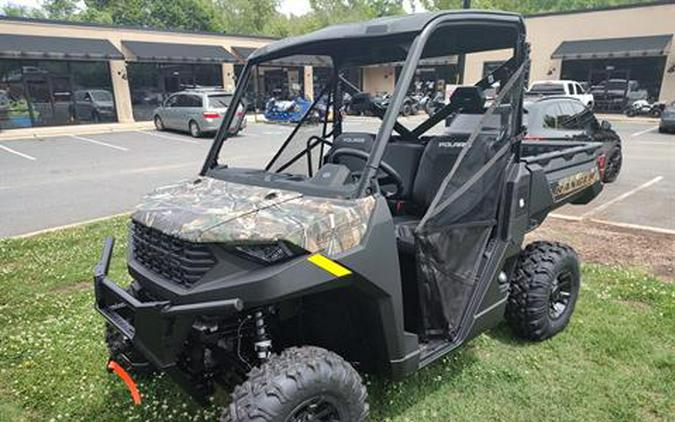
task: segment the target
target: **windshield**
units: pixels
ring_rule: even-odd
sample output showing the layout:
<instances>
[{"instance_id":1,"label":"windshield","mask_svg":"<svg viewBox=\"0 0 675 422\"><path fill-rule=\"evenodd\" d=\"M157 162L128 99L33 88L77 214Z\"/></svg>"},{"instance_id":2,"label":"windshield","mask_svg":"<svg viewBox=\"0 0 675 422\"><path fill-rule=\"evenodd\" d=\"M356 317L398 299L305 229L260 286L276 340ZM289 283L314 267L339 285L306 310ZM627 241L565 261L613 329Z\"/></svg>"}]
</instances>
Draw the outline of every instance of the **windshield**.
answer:
<instances>
[{"instance_id":1,"label":"windshield","mask_svg":"<svg viewBox=\"0 0 675 422\"><path fill-rule=\"evenodd\" d=\"M108 91L105 91L101 90L99 91L92 91L92 95L94 99L95 100L101 102L112 102L113 100L112 94Z\"/></svg>"},{"instance_id":2,"label":"windshield","mask_svg":"<svg viewBox=\"0 0 675 422\"><path fill-rule=\"evenodd\" d=\"M359 50L341 57L336 66L332 56L300 53L297 47L290 56L271 54L269 60L258 59L248 63L239 75L237 88L230 101L245 107L252 116L246 120L256 122L255 136L247 136L253 129L250 124L239 136L222 136L237 131L238 120L230 105L222 123L230 128L220 130L203 171L210 176L228 181L300 192L311 195L348 198L381 192L388 198L401 198L410 193L423 151L427 148L450 148L453 160L439 161L441 175L448 173L469 138L479 133L477 145L505 141L515 128L514 86L518 86L522 94L522 78L509 84L517 68L515 57L480 80L457 84L456 55L444 53L449 48L447 31L431 35L429 43L436 46L433 56L412 59L412 54L422 55L426 50L414 44L415 38L399 39L394 49L388 39L357 43ZM515 38L512 33L499 38L499 48L503 48L504 39ZM494 98L486 103L485 92L491 90ZM456 177L464 179L468 173L461 171ZM508 95L500 95L508 85ZM393 177L387 167L398 176ZM320 48L310 44L307 48Z\"/></svg>"},{"instance_id":3,"label":"windshield","mask_svg":"<svg viewBox=\"0 0 675 422\"><path fill-rule=\"evenodd\" d=\"M549 95L559 95L566 94L563 85L559 84L533 84L529 91L530 94Z\"/></svg>"},{"instance_id":4,"label":"windshield","mask_svg":"<svg viewBox=\"0 0 675 422\"><path fill-rule=\"evenodd\" d=\"M219 108L226 108L229 106L232 99L232 94L218 94L216 95L208 95L208 99L210 107Z\"/></svg>"}]
</instances>

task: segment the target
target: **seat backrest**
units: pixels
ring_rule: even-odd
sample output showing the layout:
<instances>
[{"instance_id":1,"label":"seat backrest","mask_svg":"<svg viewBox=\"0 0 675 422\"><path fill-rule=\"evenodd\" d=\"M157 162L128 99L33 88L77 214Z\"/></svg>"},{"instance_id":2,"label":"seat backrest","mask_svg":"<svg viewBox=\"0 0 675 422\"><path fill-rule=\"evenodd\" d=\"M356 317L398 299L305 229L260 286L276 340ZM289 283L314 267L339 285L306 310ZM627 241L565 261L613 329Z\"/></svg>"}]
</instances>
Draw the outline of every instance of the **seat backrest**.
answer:
<instances>
[{"instance_id":1,"label":"seat backrest","mask_svg":"<svg viewBox=\"0 0 675 422\"><path fill-rule=\"evenodd\" d=\"M362 132L344 132L336 137L331 148L326 157L326 161L329 162L333 151L343 148L347 148L354 149L370 153L374 144L375 136L374 134ZM348 167L350 171L355 172L362 171L365 166L365 161L358 158L348 156L340 157L340 163Z\"/></svg>"},{"instance_id":2,"label":"seat backrest","mask_svg":"<svg viewBox=\"0 0 675 422\"><path fill-rule=\"evenodd\" d=\"M460 138L441 136L429 138L421 157L412 190L411 199L424 213L433 200L442 182L452 168L462 149L466 141L467 135Z\"/></svg>"},{"instance_id":3,"label":"seat backrest","mask_svg":"<svg viewBox=\"0 0 675 422\"><path fill-rule=\"evenodd\" d=\"M388 143L383 156L383 161L393 167L400 174L403 184L403 189L400 195L399 199L403 200L408 198L411 194L414 181L419 165L420 159L424 150L424 146L416 142L395 141Z\"/></svg>"},{"instance_id":4,"label":"seat backrest","mask_svg":"<svg viewBox=\"0 0 675 422\"><path fill-rule=\"evenodd\" d=\"M403 191L400 199L406 199L411 193L413 184L419 164L420 158L424 149L423 145L419 143L402 141L397 139L392 139L387 145L383 157L383 161L393 167L401 176L403 183ZM330 151L328 152L327 159L329 162L332 151L342 148L348 148L360 150L370 153L374 143L375 138L374 134L358 132L346 132L337 136ZM360 159L352 157L345 156L340 159L341 163L348 167L351 171L356 172L362 171L365 165L364 161Z\"/></svg>"}]
</instances>

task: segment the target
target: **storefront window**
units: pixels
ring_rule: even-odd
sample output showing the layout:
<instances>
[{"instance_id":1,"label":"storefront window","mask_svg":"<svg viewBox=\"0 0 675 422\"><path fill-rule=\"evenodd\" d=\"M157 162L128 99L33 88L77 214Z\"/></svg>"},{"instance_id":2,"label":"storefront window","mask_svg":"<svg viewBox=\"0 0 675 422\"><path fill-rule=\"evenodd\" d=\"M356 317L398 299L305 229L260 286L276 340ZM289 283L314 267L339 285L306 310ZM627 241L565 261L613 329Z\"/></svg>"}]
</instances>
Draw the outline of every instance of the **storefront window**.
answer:
<instances>
[{"instance_id":1,"label":"storefront window","mask_svg":"<svg viewBox=\"0 0 675 422\"><path fill-rule=\"evenodd\" d=\"M10 60L0 60L0 129L8 129L41 126L52 126L87 123L112 122L117 121L108 62Z\"/></svg>"},{"instance_id":2,"label":"storefront window","mask_svg":"<svg viewBox=\"0 0 675 422\"><path fill-rule=\"evenodd\" d=\"M143 121L152 120L154 109L160 105L169 95L175 92L187 89L201 87L222 87L222 66L218 64L185 64L133 62L127 64L127 73L130 86L133 116L136 121Z\"/></svg>"}]
</instances>

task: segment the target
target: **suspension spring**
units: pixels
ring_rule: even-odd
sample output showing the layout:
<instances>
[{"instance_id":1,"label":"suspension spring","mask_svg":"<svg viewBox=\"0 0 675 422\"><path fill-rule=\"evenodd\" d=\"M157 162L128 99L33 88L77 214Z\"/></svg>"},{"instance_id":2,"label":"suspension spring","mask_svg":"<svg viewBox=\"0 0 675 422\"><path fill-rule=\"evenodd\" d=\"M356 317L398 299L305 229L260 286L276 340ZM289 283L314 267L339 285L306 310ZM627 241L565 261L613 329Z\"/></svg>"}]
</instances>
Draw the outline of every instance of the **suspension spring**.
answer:
<instances>
[{"instance_id":1,"label":"suspension spring","mask_svg":"<svg viewBox=\"0 0 675 422\"><path fill-rule=\"evenodd\" d=\"M259 310L254 313L256 340L254 344L254 348L257 354L258 359L262 361L266 361L270 355L272 347L272 342L267 332L267 330L263 312Z\"/></svg>"}]
</instances>

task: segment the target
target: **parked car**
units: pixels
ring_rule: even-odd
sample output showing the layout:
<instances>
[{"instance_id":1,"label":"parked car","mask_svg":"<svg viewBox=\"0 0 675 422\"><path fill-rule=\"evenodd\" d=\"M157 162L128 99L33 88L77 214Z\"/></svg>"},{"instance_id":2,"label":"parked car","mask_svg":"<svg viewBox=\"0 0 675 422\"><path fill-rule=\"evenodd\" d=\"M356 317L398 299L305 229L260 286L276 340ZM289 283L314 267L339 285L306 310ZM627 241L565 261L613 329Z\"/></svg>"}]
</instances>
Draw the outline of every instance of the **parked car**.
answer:
<instances>
[{"instance_id":1,"label":"parked car","mask_svg":"<svg viewBox=\"0 0 675 422\"><path fill-rule=\"evenodd\" d=\"M664 109L661 114L661 118L659 126L659 132L663 133L668 132L675 133L675 100L667 105Z\"/></svg>"},{"instance_id":2,"label":"parked car","mask_svg":"<svg viewBox=\"0 0 675 422\"><path fill-rule=\"evenodd\" d=\"M622 164L622 155L621 140L619 136L612 128L610 123L606 121L599 122L591 110L576 99L565 97L543 97L538 99L524 102L524 112L523 122L527 129L526 140L556 141L565 140L577 141L584 140L602 142L603 146L599 151L598 162L603 182L610 183L616 180L620 172Z\"/></svg>"},{"instance_id":3,"label":"parked car","mask_svg":"<svg viewBox=\"0 0 675 422\"><path fill-rule=\"evenodd\" d=\"M589 92L578 82L570 80L554 80L552 81L537 81L531 84L528 94L530 96L549 96L553 95L558 96L565 96L577 99L586 106L591 109L594 107L594 96Z\"/></svg>"},{"instance_id":4,"label":"parked car","mask_svg":"<svg viewBox=\"0 0 675 422\"><path fill-rule=\"evenodd\" d=\"M162 105L154 110L154 123L158 131L169 129L188 132L194 137L199 137L207 133L212 133L217 131L226 112L232 98L232 94L223 90L205 89L184 90L173 94L166 99ZM236 134L246 127L245 111L241 104L236 111L235 118L230 128L230 133Z\"/></svg>"},{"instance_id":5,"label":"parked car","mask_svg":"<svg viewBox=\"0 0 675 422\"><path fill-rule=\"evenodd\" d=\"M99 122L106 121L110 122L115 120L115 111L113 95L110 91L99 89L91 89L87 90L78 90L73 93L73 101L70 107L70 115L73 120L84 121Z\"/></svg>"}]
</instances>

